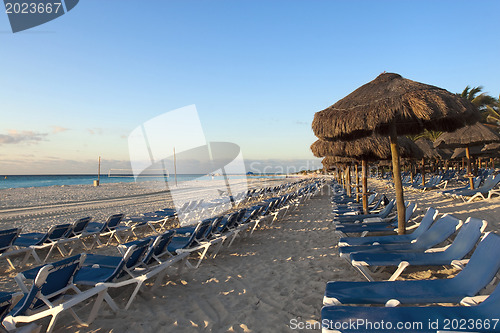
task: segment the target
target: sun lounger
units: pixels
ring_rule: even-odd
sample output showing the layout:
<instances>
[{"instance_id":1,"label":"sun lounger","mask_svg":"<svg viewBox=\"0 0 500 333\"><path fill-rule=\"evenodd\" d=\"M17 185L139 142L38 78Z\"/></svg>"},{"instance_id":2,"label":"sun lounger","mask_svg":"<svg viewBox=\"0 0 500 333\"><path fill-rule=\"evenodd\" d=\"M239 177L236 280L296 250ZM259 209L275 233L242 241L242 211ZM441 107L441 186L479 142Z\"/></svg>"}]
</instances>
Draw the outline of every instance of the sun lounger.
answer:
<instances>
[{"instance_id":1,"label":"sun lounger","mask_svg":"<svg viewBox=\"0 0 500 333\"><path fill-rule=\"evenodd\" d=\"M379 213L371 214L364 214L348 216L340 216L335 218L335 223L350 223L358 221L363 221L366 219L374 218L381 219L387 218L393 209L394 208L395 200L393 199L389 202L390 203L383 208Z\"/></svg>"},{"instance_id":2,"label":"sun lounger","mask_svg":"<svg viewBox=\"0 0 500 333\"><path fill-rule=\"evenodd\" d=\"M450 215L445 214L432 226L415 239L410 241L404 242L381 244L356 245L352 246L345 246L339 247L339 250L341 257L348 257L350 253L359 252L422 252L427 250L445 241L461 226L461 221Z\"/></svg>"},{"instance_id":3,"label":"sun lounger","mask_svg":"<svg viewBox=\"0 0 500 333\"><path fill-rule=\"evenodd\" d=\"M52 317L47 329L47 333L52 331L59 316L64 311L69 310L70 313L78 323L85 326L92 322L98 314L98 310L101 304L103 299L110 299L106 292L107 288L102 284L83 292L73 284L73 278L85 259L85 255L77 255L57 262L39 267L37 273L33 279L33 283L30 289L7 316L4 318L3 323L7 330L14 330L19 323L31 323L46 317ZM94 296L98 296L91 310L87 321L85 322L80 319L73 309L74 306L86 301ZM74 295L67 293L71 291ZM116 309L110 304L115 311Z\"/></svg>"},{"instance_id":4,"label":"sun lounger","mask_svg":"<svg viewBox=\"0 0 500 333\"><path fill-rule=\"evenodd\" d=\"M360 282L340 281L328 282L323 301L324 305L355 304L384 304L390 301L390 305L400 304L444 303L459 303L465 297L471 297L476 295L492 281L500 268L500 236L489 232L480 242L464 269L455 277L447 279L421 280Z\"/></svg>"},{"instance_id":5,"label":"sun lounger","mask_svg":"<svg viewBox=\"0 0 500 333\"><path fill-rule=\"evenodd\" d=\"M480 187L476 189L472 190L466 190L458 192L453 194L454 197L462 199L465 202L471 202L477 198L482 198L484 201L486 198L490 199L493 194L497 193L497 191L493 190L500 182L500 174L498 174L493 178L485 180L484 184Z\"/></svg>"},{"instance_id":6,"label":"sun lounger","mask_svg":"<svg viewBox=\"0 0 500 333\"><path fill-rule=\"evenodd\" d=\"M105 223L90 222L87 227L85 231L88 235L94 235L94 241L91 245L91 249L95 244L102 246L102 242L100 241L100 237L108 237L106 244L108 246L114 237L117 240L119 244L125 242L128 235L123 240L119 235L119 233L129 233L131 229L130 227L124 226L119 225L123 218L125 214L116 214L109 216Z\"/></svg>"},{"instance_id":7,"label":"sun lounger","mask_svg":"<svg viewBox=\"0 0 500 333\"><path fill-rule=\"evenodd\" d=\"M451 306L401 307L377 307L355 306L324 306L321 311L322 333L345 332L381 332L385 333L404 332L415 332L434 333L439 330L448 332L452 329L459 329L462 322L470 325L462 328L461 332L498 332L498 309L500 305L500 286L497 286L493 293L483 302L476 306ZM398 323L402 323L401 327L397 330ZM377 324L377 330L373 326Z\"/></svg>"},{"instance_id":8,"label":"sun lounger","mask_svg":"<svg viewBox=\"0 0 500 333\"><path fill-rule=\"evenodd\" d=\"M398 226L397 223L397 214L396 216L383 219L379 217L371 218L364 219L362 223L344 223L336 224L336 228L335 232L342 237L346 237L346 233L361 233L362 238L369 232L395 232ZM416 203L412 202L407 202L405 213L405 223L408 223L411 218L415 212L417 207Z\"/></svg>"},{"instance_id":9,"label":"sun lounger","mask_svg":"<svg viewBox=\"0 0 500 333\"><path fill-rule=\"evenodd\" d=\"M363 245L384 244L403 243L412 241L418 237L427 230L428 230L436 218L438 214L437 210L431 207L427 211L421 221L413 232L409 234L401 235L372 236L364 237L344 237L339 240L338 247L346 246Z\"/></svg>"},{"instance_id":10,"label":"sun lounger","mask_svg":"<svg viewBox=\"0 0 500 333\"><path fill-rule=\"evenodd\" d=\"M186 253L200 252L200 257L198 260L197 264L194 265L187 261L188 267L198 268L207 253L209 248L213 243L205 240L206 235L211 225L212 220L204 220L198 223L194 231L192 231L181 228L173 229L176 231L176 235L168 246L168 251L179 254Z\"/></svg>"},{"instance_id":11,"label":"sun lounger","mask_svg":"<svg viewBox=\"0 0 500 333\"><path fill-rule=\"evenodd\" d=\"M451 265L454 261L463 259L473 248L477 242L486 225L486 221L484 221L472 218L468 218L466 222L460 229L452 244L439 249L431 249L424 252L379 252L356 252L350 254L351 264L366 278L370 281L374 281L366 267L369 266L397 266L397 269L389 279L391 281L396 280L405 269L411 265L439 266L440 265ZM447 215L450 225L459 225L459 221L450 219L451 215ZM436 228L438 221L430 228Z\"/></svg>"},{"instance_id":12,"label":"sun lounger","mask_svg":"<svg viewBox=\"0 0 500 333\"><path fill-rule=\"evenodd\" d=\"M14 242L17 238L21 232L21 228L11 228L13 229L1 230L0 233L0 259L5 259L8 263L11 268L16 269L10 257L15 256L19 254L24 253L26 257L31 253L32 249L28 248L19 248L14 246ZM24 262L27 258L22 261Z\"/></svg>"},{"instance_id":13,"label":"sun lounger","mask_svg":"<svg viewBox=\"0 0 500 333\"><path fill-rule=\"evenodd\" d=\"M30 253L38 263L42 264L46 262L54 249L58 249L58 250L62 256L66 256L67 254L62 247L58 246L60 240L64 240L72 228L72 224L63 224L59 225L53 226L45 233L39 233L35 232L22 234L14 241L14 245L25 248L29 248L31 251L26 252L27 254L20 265L24 267L29 257ZM37 250L45 249L49 248L48 252L43 260L41 260L37 253Z\"/></svg>"}]
</instances>

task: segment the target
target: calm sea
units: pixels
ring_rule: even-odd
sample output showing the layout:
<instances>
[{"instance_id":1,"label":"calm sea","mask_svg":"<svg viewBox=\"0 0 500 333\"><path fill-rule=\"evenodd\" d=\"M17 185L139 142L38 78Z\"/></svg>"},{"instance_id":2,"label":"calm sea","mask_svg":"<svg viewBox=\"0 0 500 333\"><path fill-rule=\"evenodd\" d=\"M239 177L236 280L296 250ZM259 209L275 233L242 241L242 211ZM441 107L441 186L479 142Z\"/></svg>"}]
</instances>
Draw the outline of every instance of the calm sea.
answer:
<instances>
[{"instance_id":1,"label":"calm sea","mask_svg":"<svg viewBox=\"0 0 500 333\"><path fill-rule=\"evenodd\" d=\"M72 185L93 184L93 181L98 179L96 175L6 175L0 175L0 189L15 188L34 187ZM110 177L107 175L100 175L100 184L110 183L129 182L135 182L134 177ZM202 180L219 179L223 179L223 176L196 175L187 175L177 175L177 179L179 182L197 179ZM156 181L163 180L163 177L138 177L137 182L148 181ZM234 179L243 179L247 177L244 175L229 175L229 178ZM253 176L250 178L280 178L284 176ZM173 176L170 176L169 180L173 181Z\"/></svg>"}]
</instances>

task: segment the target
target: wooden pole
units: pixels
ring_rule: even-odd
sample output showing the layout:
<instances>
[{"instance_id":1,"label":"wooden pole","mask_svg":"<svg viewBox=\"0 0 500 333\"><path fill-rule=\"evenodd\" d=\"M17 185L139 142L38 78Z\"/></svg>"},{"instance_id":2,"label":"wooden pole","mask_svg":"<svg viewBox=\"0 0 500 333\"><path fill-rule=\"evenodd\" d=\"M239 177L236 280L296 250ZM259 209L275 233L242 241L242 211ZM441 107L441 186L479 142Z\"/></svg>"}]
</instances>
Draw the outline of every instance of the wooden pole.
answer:
<instances>
[{"instance_id":1,"label":"wooden pole","mask_svg":"<svg viewBox=\"0 0 500 333\"><path fill-rule=\"evenodd\" d=\"M368 206L367 197L368 193L367 186L367 162L364 158L362 161L362 194L363 210L364 214L368 214Z\"/></svg>"},{"instance_id":2,"label":"wooden pole","mask_svg":"<svg viewBox=\"0 0 500 333\"><path fill-rule=\"evenodd\" d=\"M422 158L422 162L421 160L422 166L422 170L421 168L422 172L421 172L422 174L422 186L426 185L425 184L425 171L426 173L425 166L425 158Z\"/></svg>"},{"instance_id":3,"label":"wooden pole","mask_svg":"<svg viewBox=\"0 0 500 333\"><path fill-rule=\"evenodd\" d=\"M100 182L100 168L101 162L101 158L99 155L98 160L98 185Z\"/></svg>"},{"instance_id":4,"label":"wooden pole","mask_svg":"<svg viewBox=\"0 0 500 333\"><path fill-rule=\"evenodd\" d=\"M356 202L359 202L359 196L360 190L359 192L360 187L359 182L359 178L358 163L356 163L355 166L356 184Z\"/></svg>"},{"instance_id":5,"label":"wooden pole","mask_svg":"<svg viewBox=\"0 0 500 333\"><path fill-rule=\"evenodd\" d=\"M466 149L467 167L467 174L469 178L470 182L470 189L474 189L474 182L473 180L471 167L470 154L469 148L467 145Z\"/></svg>"},{"instance_id":6,"label":"wooden pole","mask_svg":"<svg viewBox=\"0 0 500 333\"><path fill-rule=\"evenodd\" d=\"M392 158L393 174L393 178L396 195L396 206L398 218L398 234L402 235L406 233L405 210L404 198L401 175L400 160L399 151L399 147L397 139L397 131L395 122L391 125L390 140L391 152Z\"/></svg>"},{"instance_id":7,"label":"wooden pole","mask_svg":"<svg viewBox=\"0 0 500 333\"><path fill-rule=\"evenodd\" d=\"M347 165L346 170L346 182L347 194L350 198L352 196L351 189L351 180L350 169L350 165Z\"/></svg>"}]
</instances>

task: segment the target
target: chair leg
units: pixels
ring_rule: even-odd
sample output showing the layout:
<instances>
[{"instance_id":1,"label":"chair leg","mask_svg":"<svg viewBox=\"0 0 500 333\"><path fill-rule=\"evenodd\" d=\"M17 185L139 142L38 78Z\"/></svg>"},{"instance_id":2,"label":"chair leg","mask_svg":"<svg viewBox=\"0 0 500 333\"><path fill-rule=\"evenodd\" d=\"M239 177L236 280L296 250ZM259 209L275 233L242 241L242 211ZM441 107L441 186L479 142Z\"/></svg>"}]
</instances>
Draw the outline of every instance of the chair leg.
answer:
<instances>
[{"instance_id":1,"label":"chair leg","mask_svg":"<svg viewBox=\"0 0 500 333\"><path fill-rule=\"evenodd\" d=\"M393 273L393 275L387 280L390 281L395 281L401 274L410 264L406 261L402 261L398 266L397 270Z\"/></svg>"},{"instance_id":2,"label":"chair leg","mask_svg":"<svg viewBox=\"0 0 500 333\"><path fill-rule=\"evenodd\" d=\"M374 281L374 279L366 268L366 267L357 262L354 261L350 264L359 272L369 281Z\"/></svg>"}]
</instances>

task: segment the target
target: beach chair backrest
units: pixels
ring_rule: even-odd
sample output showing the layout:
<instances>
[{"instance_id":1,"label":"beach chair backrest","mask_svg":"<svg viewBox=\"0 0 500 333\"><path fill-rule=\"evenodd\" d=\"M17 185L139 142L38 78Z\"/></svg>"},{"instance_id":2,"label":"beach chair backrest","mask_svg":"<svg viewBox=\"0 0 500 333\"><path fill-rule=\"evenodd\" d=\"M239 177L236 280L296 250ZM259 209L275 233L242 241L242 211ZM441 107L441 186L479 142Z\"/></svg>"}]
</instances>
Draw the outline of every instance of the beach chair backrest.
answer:
<instances>
[{"instance_id":1,"label":"beach chair backrest","mask_svg":"<svg viewBox=\"0 0 500 333\"><path fill-rule=\"evenodd\" d=\"M73 278L76 271L78 270L85 258L85 254L80 254L43 266L39 271L30 290L22 302L23 302L20 306L15 308L13 316L18 316L26 314L29 311L45 305L44 299L54 303L56 298L61 296L58 292L63 291L72 284Z\"/></svg>"},{"instance_id":2,"label":"beach chair backrest","mask_svg":"<svg viewBox=\"0 0 500 333\"><path fill-rule=\"evenodd\" d=\"M247 210L246 208L243 208L238 211L237 217L235 222L240 223Z\"/></svg>"},{"instance_id":3,"label":"beach chair backrest","mask_svg":"<svg viewBox=\"0 0 500 333\"><path fill-rule=\"evenodd\" d=\"M175 234L175 230L169 230L155 238L149 247L143 259L144 264L150 264L153 260L153 256L159 256L166 252L168 245L171 241Z\"/></svg>"},{"instance_id":4,"label":"beach chair backrest","mask_svg":"<svg viewBox=\"0 0 500 333\"><path fill-rule=\"evenodd\" d=\"M475 295L493 279L500 269L500 256L498 255L500 252L500 236L490 232L485 235L476 248L466 266L454 279L457 280L461 287L467 294L471 296Z\"/></svg>"},{"instance_id":5,"label":"beach chair backrest","mask_svg":"<svg viewBox=\"0 0 500 333\"><path fill-rule=\"evenodd\" d=\"M419 225L412 234L416 238L418 237L427 230L428 230L434 221L438 214L437 210L431 207L429 207L426 213L422 219Z\"/></svg>"},{"instance_id":6,"label":"beach chair backrest","mask_svg":"<svg viewBox=\"0 0 500 333\"><path fill-rule=\"evenodd\" d=\"M500 184L500 174L499 174L494 177L488 180L488 178L480 189L483 192L487 192L494 188L499 182Z\"/></svg>"},{"instance_id":7,"label":"beach chair backrest","mask_svg":"<svg viewBox=\"0 0 500 333\"><path fill-rule=\"evenodd\" d=\"M4 252L5 251L11 247L14 241L19 235L22 229L18 228L11 228L13 229L1 230L0 231L0 253Z\"/></svg>"},{"instance_id":8,"label":"beach chair backrest","mask_svg":"<svg viewBox=\"0 0 500 333\"><path fill-rule=\"evenodd\" d=\"M445 250L446 254L454 257L455 258L461 258L468 254L474 247L487 225L486 221L474 218L468 218L464 224L460 229L452 244Z\"/></svg>"},{"instance_id":9,"label":"beach chair backrest","mask_svg":"<svg viewBox=\"0 0 500 333\"><path fill-rule=\"evenodd\" d=\"M417 204L414 202L408 202L407 206L405 210L405 221L408 222L415 212L417 208Z\"/></svg>"},{"instance_id":10,"label":"beach chair backrest","mask_svg":"<svg viewBox=\"0 0 500 333\"><path fill-rule=\"evenodd\" d=\"M84 217L86 218L77 219L79 220L75 221L72 227L72 231L71 229L66 236L67 237L76 236L81 234L86 228L92 219L92 217Z\"/></svg>"},{"instance_id":11,"label":"beach chair backrest","mask_svg":"<svg viewBox=\"0 0 500 333\"><path fill-rule=\"evenodd\" d=\"M444 241L449 237L462 225L462 221L449 214L445 214L440 218L426 231L419 237L412 242L415 244L415 248L419 249L426 249L434 246Z\"/></svg>"},{"instance_id":12,"label":"beach chair backrest","mask_svg":"<svg viewBox=\"0 0 500 333\"><path fill-rule=\"evenodd\" d=\"M70 224L62 224L60 225L52 226L47 233L47 239L52 240L57 240L62 238L66 236L72 229L72 225Z\"/></svg>"},{"instance_id":13,"label":"beach chair backrest","mask_svg":"<svg viewBox=\"0 0 500 333\"><path fill-rule=\"evenodd\" d=\"M124 214L113 214L115 215L111 215L106 222L105 222L101 231L110 231L116 228L122 220L124 216Z\"/></svg>"},{"instance_id":14,"label":"beach chair backrest","mask_svg":"<svg viewBox=\"0 0 500 333\"><path fill-rule=\"evenodd\" d=\"M383 218L387 217L390 213L394 207L395 201L393 198L384 208L384 209L380 211L379 216Z\"/></svg>"},{"instance_id":15,"label":"beach chair backrest","mask_svg":"<svg viewBox=\"0 0 500 333\"><path fill-rule=\"evenodd\" d=\"M228 229L232 227L237 219L239 214L238 212L234 212L234 213L229 214L222 222L218 229L218 230L220 233L224 233L228 231Z\"/></svg>"}]
</instances>

